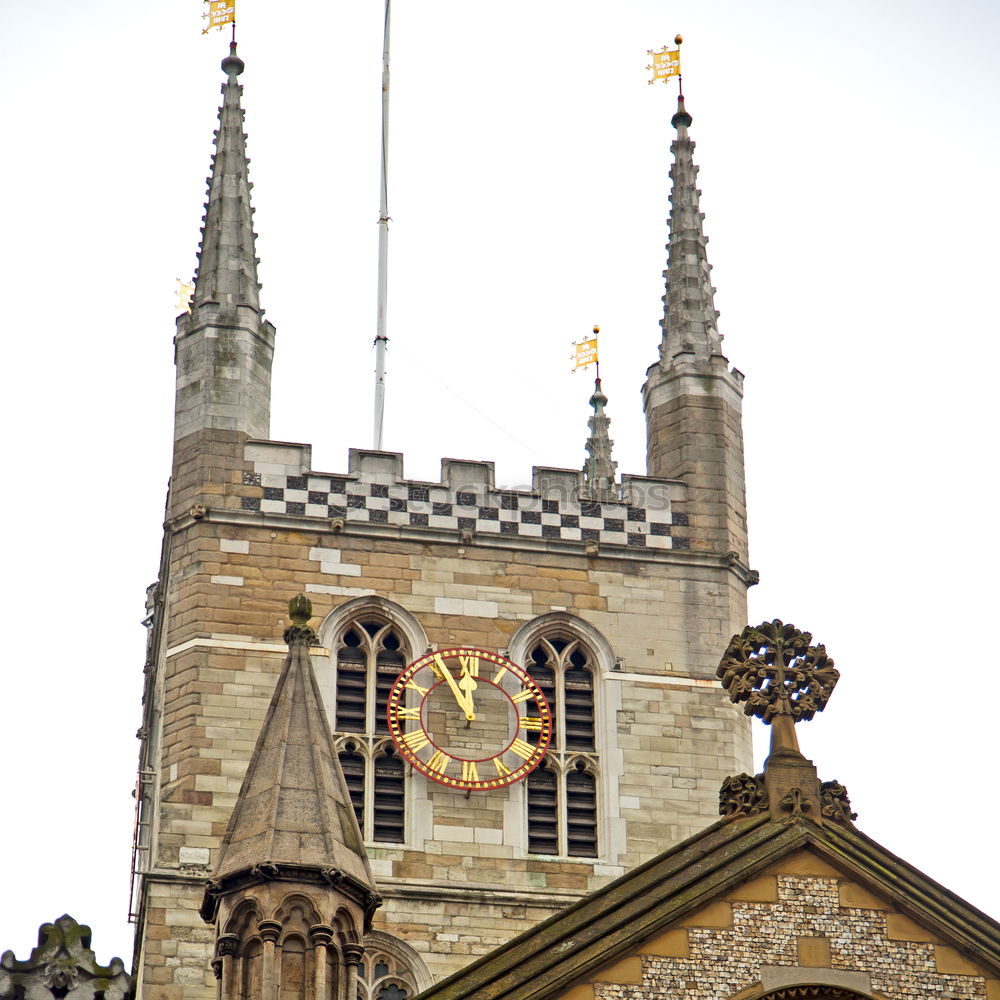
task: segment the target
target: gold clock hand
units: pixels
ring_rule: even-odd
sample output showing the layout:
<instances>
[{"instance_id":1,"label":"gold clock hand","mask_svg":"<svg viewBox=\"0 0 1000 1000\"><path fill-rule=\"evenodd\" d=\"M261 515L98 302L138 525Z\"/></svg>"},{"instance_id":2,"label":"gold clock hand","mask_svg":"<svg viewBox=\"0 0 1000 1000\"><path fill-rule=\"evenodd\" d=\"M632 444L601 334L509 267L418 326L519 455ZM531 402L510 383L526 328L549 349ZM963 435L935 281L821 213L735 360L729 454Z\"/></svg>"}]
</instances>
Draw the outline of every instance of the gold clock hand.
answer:
<instances>
[{"instance_id":1,"label":"gold clock hand","mask_svg":"<svg viewBox=\"0 0 1000 1000\"><path fill-rule=\"evenodd\" d=\"M465 714L467 721L475 721L474 706L470 697L461 690L441 657L436 654L434 661L438 669L448 684L459 706Z\"/></svg>"}]
</instances>

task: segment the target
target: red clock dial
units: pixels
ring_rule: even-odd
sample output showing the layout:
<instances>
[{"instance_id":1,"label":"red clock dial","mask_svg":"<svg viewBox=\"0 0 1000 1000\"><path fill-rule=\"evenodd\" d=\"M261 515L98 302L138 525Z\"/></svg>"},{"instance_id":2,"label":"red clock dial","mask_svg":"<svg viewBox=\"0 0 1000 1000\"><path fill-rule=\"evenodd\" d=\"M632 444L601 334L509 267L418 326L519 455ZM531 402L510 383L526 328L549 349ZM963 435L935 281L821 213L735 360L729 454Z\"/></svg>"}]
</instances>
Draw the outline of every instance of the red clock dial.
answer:
<instances>
[{"instance_id":1,"label":"red clock dial","mask_svg":"<svg viewBox=\"0 0 1000 1000\"><path fill-rule=\"evenodd\" d=\"M543 692L525 670L499 654L476 648L460 647L427 653L408 665L395 681L389 695L387 712L390 734L402 757L413 767L435 782L460 790L491 790L523 780L543 759L552 737L552 713Z\"/></svg>"}]
</instances>

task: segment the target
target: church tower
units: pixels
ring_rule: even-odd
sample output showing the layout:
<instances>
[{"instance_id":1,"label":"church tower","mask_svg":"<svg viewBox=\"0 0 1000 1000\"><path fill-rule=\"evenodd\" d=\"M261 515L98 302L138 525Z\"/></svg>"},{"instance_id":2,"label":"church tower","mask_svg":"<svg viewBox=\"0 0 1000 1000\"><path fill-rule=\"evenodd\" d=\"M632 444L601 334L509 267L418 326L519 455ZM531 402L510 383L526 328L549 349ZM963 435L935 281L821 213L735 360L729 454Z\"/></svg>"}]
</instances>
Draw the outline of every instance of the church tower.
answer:
<instances>
[{"instance_id":1,"label":"church tower","mask_svg":"<svg viewBox=\"0 0 1000 1000\"><path fill-rule=\"evenodd\" d=\"M316 998L372 1000L403 1000L701 828L717 815L720 782L751 766L749 724L712 682L720 648L744 625L747 570L738 376L720 354L684 109L678 111L663 344L644 391L649 432L649 472L617 475L601 385L595 387L585 468L535 467L530 491L497 488L492 462L443 459L438 481L407 480L401 453L352 448L341 471L315 470L309 445L269 441L269 377L275 332L260 308L239 76L245 69L233 46L229 55L191 314L178 319L176 432L161 563L148 599L148 637L135 864L136 978L145 1000L256 998L289 933ZM313 846L296 861L284 855L301 848L275 803L291 773L262 765L276 739L299 754L301 727L323 717L309 692L318 691L331 732L309 738L326 753L319 779L333 799L294 829ZM345 893L343 929L329 923L333 897L318 903L316 872L341 868L345 849L364 874L322 890ZM284 893L286 874L314 904L300 907L296 932L267 914L261 893ZM316 636L297 633L291 654L276 638L291 627L284 602L301 591L313 602ZM372 914L358 885L370 877L384 904ZM342 809L347 794L359 842L352 847Z\"/></svg>"}]
</instances>

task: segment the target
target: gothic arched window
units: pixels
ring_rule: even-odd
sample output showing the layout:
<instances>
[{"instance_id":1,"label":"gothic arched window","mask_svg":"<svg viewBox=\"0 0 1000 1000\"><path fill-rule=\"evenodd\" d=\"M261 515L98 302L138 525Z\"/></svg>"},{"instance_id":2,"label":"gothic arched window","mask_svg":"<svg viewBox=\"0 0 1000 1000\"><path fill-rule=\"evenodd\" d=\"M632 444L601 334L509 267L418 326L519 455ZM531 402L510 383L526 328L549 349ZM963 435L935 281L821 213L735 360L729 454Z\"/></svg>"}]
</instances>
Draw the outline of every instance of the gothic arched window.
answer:
<instances>
[{"instance_id":1,"label":"gothic arched window","mask_svg":"<svg viewBox=\"0 0 1000 1000\"><path fill-rule=\"evenodd\" d=\"M407 1000L431 985L431 979L423 962L411 948L403 942L384 932L373 931L365 939L365 950L358 973L357 988L357 1000Z\"/></svg>"},{"instance_id":2,"label":"gothic arched window","mask_svg":"<svg viewBox=\"0 0 1000 1000\"><path fill-rule=\"evenodd\" d=\"M529 646L525 665L548 699L555 723L552 741L545 762L530 775L527 781L527 809L528 849L530 853L561 856L598 857L597 802L598 750L596 732L595 694L597 669L594 654L581 639L568 632L555 631L534 640Z\"/></svg>"},{"instance_id":3,"label":"gothic arched window","mask_svg":"<svg viewBox=\"0 0 1000 1000\"><path fill-rule=\"evenodd\" d=\"M362 609L336 631L333 642L336 673L333 723L340 761L357 818L365 841L400 843L405 841L404 782L403 764L389 738L387 719L387 704L390 688L410 657L402 631L382 614Z\"/></svg>"}]
</instances>

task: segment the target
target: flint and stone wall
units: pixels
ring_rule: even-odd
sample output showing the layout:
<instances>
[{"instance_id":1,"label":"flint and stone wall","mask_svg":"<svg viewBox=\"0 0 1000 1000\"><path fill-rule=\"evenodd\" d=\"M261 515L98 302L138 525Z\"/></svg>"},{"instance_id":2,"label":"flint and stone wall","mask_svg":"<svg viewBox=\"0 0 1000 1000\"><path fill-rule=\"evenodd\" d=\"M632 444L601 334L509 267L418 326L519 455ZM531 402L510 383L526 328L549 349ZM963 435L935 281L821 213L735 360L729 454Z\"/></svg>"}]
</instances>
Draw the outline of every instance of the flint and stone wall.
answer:
<instances>
[{"instance_id":1,"label":"flint and stone wall","mask_svg":"<svg viewBox=\"0 0 1000 1000\"><path fill-rule=\"evenodd\" d=\"M1000 1000L1000 981L962 956L956 949L815 855L801 851L648 941L631 957L621 960L563 994L562 1000L747 1000L783 988L812 983L893 1000L926 1000L930 997L946 997L955 1000Z\"/></svg>"}]
</instances>

